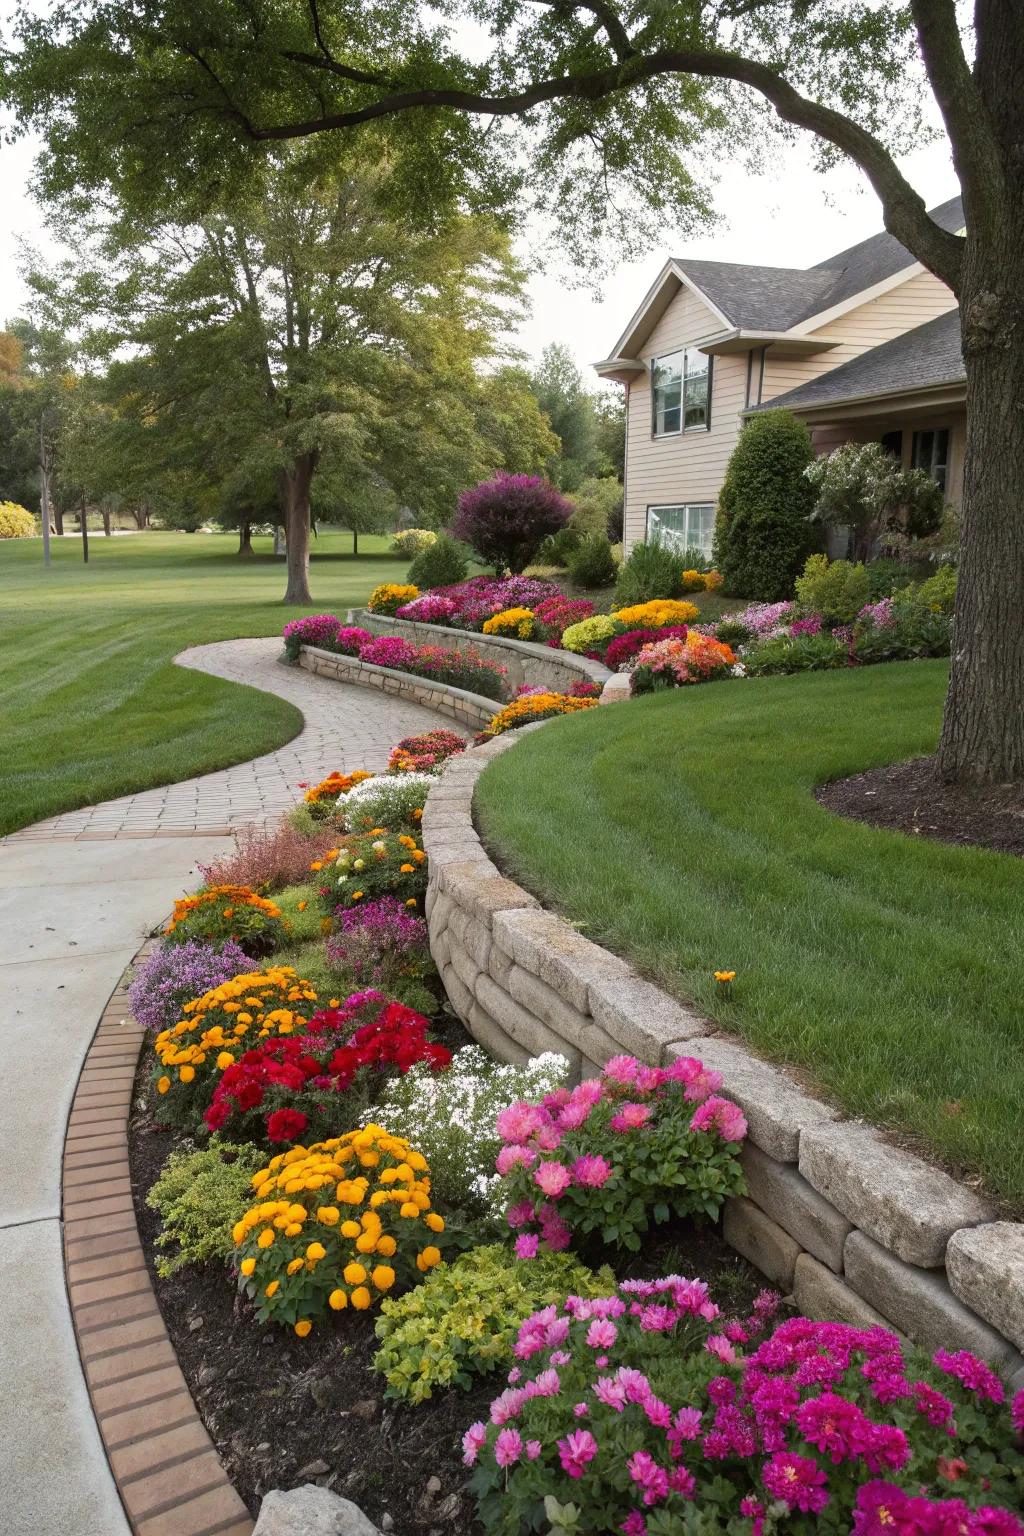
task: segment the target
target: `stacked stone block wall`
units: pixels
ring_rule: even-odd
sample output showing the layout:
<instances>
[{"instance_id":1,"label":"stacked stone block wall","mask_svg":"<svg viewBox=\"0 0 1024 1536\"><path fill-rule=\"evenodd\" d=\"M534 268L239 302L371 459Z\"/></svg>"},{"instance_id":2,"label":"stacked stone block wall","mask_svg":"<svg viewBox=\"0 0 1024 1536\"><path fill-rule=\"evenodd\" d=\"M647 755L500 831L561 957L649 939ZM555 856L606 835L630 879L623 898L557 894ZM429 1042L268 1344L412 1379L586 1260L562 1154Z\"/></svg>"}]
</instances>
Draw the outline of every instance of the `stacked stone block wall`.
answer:
<instances>
[{"instance_id":1,"label":"stacked stone block wall","mask_svg":"<svg viewBox=\"0 0 1024 1536\"><path fill-rule=\"evenodd\" d=\"M298 665L316 674L359 686L368 687L408 699L451 719L460 725L476 731L486 726L502 706L499 702L457 687L388 668L367 664L354 657L331 652L310 646L301 646Z\"/></svg>"},{"instance_id":2,"label":"stacked stone block wall","mask_svg":"<svg viewBox=\"0 0 1024 1536\"><path fill-rule=\"evenodd\" d=\"M493 756L515 747L520 730L452 758L428 799L421 825L430 868L426 908L432 952L453 1005L471 1033L501 1059L518 1062L544 1050L560 1051L576 1075L595 1075L612 1055L627 1052L659 1066L681 1055L696 1056L723 1075L723 1092L743 1108L750 1130L742 1155L749 1194L726 1204L724 1238L794 1300L801 1313L864 1325L882 1323L925 1348L967 1348L991 1362L1018 1391L1024 1378L1024 1225L1004 1220L973 1190L806 1093L785 1072L757 1058L737 1039L719 1034L713 1024L640 977L626 962L591 942L499 871L473 828L474 784ZM526 730L561 728L557 719Z\"/></svg>"}]
</instances>

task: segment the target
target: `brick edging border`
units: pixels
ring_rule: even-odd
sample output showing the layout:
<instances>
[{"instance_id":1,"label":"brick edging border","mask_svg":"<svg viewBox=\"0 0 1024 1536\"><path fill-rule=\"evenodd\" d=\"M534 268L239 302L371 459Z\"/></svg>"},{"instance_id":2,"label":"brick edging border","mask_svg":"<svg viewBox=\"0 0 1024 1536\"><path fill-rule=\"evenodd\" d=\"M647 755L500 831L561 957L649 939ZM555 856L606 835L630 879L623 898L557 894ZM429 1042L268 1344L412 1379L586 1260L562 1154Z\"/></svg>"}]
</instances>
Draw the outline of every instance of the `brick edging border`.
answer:
<instances>
[{"instance_id":1,"label":"brick edging border","mask_svg":"<svg viewBox=\"0 0 1024 1536\"><path fill-rule=\"evenodd\" d=\"M81 1069L67 1125L62 1164L62 1227L66 1288L77 1345L90 1400L118 1493L134 1536L251 1536L255 1523L223 1467L182 1374L152 1286L135 1217L130 1176L127 1132L136 1070L146 1031L129 1016L126 971L106 1004ZM134 959L144 956L151 944L148 940Z\"/></svg>"}]
</instances>

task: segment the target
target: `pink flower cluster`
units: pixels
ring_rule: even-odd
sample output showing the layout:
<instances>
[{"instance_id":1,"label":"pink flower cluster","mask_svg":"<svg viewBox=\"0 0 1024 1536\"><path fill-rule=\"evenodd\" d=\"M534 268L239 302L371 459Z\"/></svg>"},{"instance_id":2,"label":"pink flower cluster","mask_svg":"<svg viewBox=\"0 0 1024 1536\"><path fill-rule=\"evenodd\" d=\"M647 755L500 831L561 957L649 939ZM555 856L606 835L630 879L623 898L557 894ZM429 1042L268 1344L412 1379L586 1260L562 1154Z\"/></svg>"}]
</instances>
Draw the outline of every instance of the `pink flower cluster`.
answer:
<instances>
[{"instance_id":1,"label":"pink flower cluster","mask_svg":"<svg viewBox=\"0 0 1024 1536\"><path fill-rule=\"evenodd\" d=\"M535 616L545 628L548 646L560 648L562 634L565 629L594 615L594 605L590 600L581 598L572 599L559 594L544 599L534 606Z\"/></svg>"},{"instance_id":2,"label":"pink flower cluster","mask_svg":"<svg viewBox=\"0 0 1024 1536\"><path fill-rule=\"evenodd\" d=\"M898 621L894 599L890 597L885 597L874 603L866 604L860 611L858 615L859 621L877 630L888 630L896 627Z\"/></svg>"},{"instance_id":3,"label":"pink flower cluster","mask_svg":"<svg viewBox=\"0 0 1024 1536\"><path fill-rule=\"evenodd\" d=\"M458 604L452 599L441 595L435 591L430 591L396 609L396 618L432 624L445 625L459 612Z\"/></svg>"},{"instance_id":4,"label":"pink flower cluster","mask_svg":"<svg viewBox=\"0 0 1024 1536\"><path fill-rule=\"evenodd\" d=\"M986 1505L972 1509L961 1500L935 1500L911 1494L891 1483L874 1479L858 1489L852 1529L854 1536L1019 1536L1024 1529L1024 1524L1008 1510Z\"/></svg>"},{"instance_id":5,"label":"pink flower cluster","mask_svg":"<svg viewBox=\"0 0 1024 1536\"><path fill-rule=\"evenodd\" d=\"M536 612L545 602L565 601L556 584L516 575L502 580L486 576L479 576L453 585L436 588L398 609L396 617L447 625L467 630L481 630L484 622L495 614L516 607L526 607Z\"/></svg>"}]
</instances>

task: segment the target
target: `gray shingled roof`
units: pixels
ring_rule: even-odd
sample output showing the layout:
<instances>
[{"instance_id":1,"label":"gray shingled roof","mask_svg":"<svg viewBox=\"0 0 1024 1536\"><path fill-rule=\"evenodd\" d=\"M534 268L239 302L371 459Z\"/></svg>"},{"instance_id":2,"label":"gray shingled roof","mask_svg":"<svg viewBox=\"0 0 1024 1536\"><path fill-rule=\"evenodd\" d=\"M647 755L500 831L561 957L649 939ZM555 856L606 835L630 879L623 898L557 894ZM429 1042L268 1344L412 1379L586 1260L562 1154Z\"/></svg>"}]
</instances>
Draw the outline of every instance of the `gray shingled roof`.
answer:
<instances>
[{"instance_id":1,"label":"gray shingled roof","mask_svg":"<svg viewBox=\"0 0 1024 1536\"><path fill-rule=\"evenodd\" d=\"M907 392L966 379L962 353L959 309L955 309L872 349L784 394L764 403L758 410L785 408L801 411L865 397Z\"/></svg>"},{"instance_id":2,"label":"gray shingled roof","mask_svg":"<svg viewBox=\"0 0 1024 1536\"><path fill-rule=\"evenodd\" d=\"M894 237L883 231L808 269L783 268L676 258L675 263L733 324L743 329L783 330L857 294L912 264L916 259ZM955 231L963 227L962 201L958 196L930 211L930 215L944 230Z\"/></svg>"}]
</instances>

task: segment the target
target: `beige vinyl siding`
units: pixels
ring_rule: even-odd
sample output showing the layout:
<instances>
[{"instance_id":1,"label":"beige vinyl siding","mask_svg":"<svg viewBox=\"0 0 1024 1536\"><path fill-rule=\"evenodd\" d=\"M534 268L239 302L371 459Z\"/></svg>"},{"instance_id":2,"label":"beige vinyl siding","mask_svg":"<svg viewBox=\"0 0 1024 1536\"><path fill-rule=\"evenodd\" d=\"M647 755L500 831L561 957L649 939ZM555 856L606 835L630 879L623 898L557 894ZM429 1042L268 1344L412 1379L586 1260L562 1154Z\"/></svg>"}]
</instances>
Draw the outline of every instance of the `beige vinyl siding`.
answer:
<instances>
[{"instance_id":1,"label":"beige vinyl siding","mask_svg":"<svg viewBox=\"0 0 1024 1536\"><path fill-rule=\"evenodd\" d=\"M956 307L956 300L951 290L930 272L921 272L885 293L809 334L840 342L834 349L806 358L773 358L770 348L767 355L762 399L766 401L799 386L874 347L923 324Z\"/></svg>"},{"instance_id":2,"label":"beige vinyl siding","mask_svg":"<svg viewBox=\"0 0 1024 1536\"><path fill-rule=\"evenodd\" d=\"M681 287L642 349L645 372L631 383L627 411L628 452L624 533L626 550L645 537L647 506L716 502L725 468L739 432L740 414L746 403L747 354L715 358L712 367L711 426L677 434L655 437L652 432L651 359L668 354L723 328L717 316L689 290Z\"/></svg>"}]
</instances>

